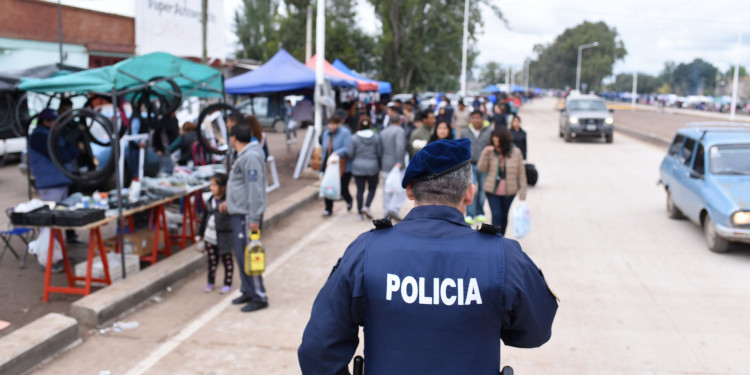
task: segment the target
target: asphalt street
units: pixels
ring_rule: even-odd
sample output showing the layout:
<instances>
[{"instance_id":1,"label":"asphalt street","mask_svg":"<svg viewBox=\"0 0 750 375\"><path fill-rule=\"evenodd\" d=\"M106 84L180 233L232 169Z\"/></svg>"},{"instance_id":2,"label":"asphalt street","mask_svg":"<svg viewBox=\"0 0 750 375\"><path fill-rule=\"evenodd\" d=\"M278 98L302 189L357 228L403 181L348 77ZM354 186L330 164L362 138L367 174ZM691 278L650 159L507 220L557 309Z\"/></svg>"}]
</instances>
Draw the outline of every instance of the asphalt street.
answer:
<instances>
[{"instance_id":1,"label":"asphalt street","mask_svg":"<svg viewBox=\"0 0 750 375\"><path fill-rule=\"evenodd\" d=\"M706 247L701 229L688 221L667 218L664 191L657 185L659 165L665 149L616 133L613 145L599 140L566 143L558 137L556 100L542 99L522 107L522 114L528 137L529 161L536 164L540 177L538 185L530 189L527 198L532 214L532 231L519 242L544 273L561 302L550 342L538 349L502 348L502 365L512 365L518 374L680 374L696 373L733 374L750 372L750 325L746 322L750 311L750 278L746 277L750 259L750 246L736 246L727 254L712 254ZM286 220L264 240L270 256L266 280L271 307L248 315L228 303L235 295L202 294L206 276L200 272L123 319L140 323L137 328L127 331L85 332L84 342L36 370L34 374L94 374L107 369L113 374L300 374L295 354L315 296L346 246L359 234L373 226L336 204L334 217L322 219L323 203L319 202ZM375 214L381 213L380 193L373 205Z\"/></svg>"}]
</instances>

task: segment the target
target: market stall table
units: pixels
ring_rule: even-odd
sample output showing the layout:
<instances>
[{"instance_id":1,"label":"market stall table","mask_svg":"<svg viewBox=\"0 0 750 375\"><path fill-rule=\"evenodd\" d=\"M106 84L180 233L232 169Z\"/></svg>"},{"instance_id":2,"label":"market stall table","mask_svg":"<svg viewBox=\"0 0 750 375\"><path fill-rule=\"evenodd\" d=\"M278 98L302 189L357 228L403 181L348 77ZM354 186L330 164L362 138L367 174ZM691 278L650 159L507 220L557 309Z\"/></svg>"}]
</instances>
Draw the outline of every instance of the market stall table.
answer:
<instances>
[{"instance_id":1,"label":"market stall table","mask_svg":"<svg viewBox=\"0 0 750 375\"><path fill-rule=\"evenodd\" d=\"M111 280L106 252L101 233L100 227L116 221L118 217L114 215L82 226L67 226L61 225L43 226L23 225L27 227L47 228L51 230L45 274L43 301L48 302L50 293L80 294L87 295L91 293L92 282L101 282L110 285ZM175 235L180 238L181 249L188 241L188 230L186 226L190 226L190 235L195 236L194 225L199 194L208 184L204 183L199 185L191 186L183 193L157 200L141 206L123 211L123 218L148 210L153 209L154 234L153 249L151 254L140 258L153 264L157 261L159 252L171 257L171 236L168 231L165 205L177 199L186 198L183 210L183 226L181 234ZM62 234L62 230L90 230L87 257L86 276L74 276ZM51 279L52 267L55 239L61 245L64 266L69 286L51 286ZM100 254L105 278L92 278L92 268L97 246ZM158 238L162 231L164 232L164 248L160 250ZM75 281L84 281L84 287L74 287ZM121 252L121 245L118 240L116 251ZM192 204L192 196L196 200L196 204ZM132 232L132 221L129 226Z\"/></svg>"}]
</instances>

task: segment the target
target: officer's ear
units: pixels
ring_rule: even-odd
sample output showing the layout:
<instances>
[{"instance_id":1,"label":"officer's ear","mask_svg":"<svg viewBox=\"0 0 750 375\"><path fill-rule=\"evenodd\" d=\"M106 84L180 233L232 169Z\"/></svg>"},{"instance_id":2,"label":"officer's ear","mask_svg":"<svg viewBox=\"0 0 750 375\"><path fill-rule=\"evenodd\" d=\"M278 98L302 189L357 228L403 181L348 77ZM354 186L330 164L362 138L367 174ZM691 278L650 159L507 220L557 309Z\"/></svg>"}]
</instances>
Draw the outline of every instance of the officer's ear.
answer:
<instances>
[{"instance_id":1,"label":"officer's ear","mask_svg":"<svg viewBox=\"0 0 750 375\"><path fill-rule=\"evenodd\" d=\"M411 181L407 186L406 189L406 195L409 200L414 201L415 199L415 198Z\"/></svg>"},{"instance_id":2,"label":"officer's ear","mask_svg":"<svg viewBox=\"0 0 750 375\"><path fill-rule=\"evenodd\" d=\"M472 183L469 186L464 193L462 203L467 206L471 204L473 202L475 194L477 190L476 185Z\"/></svg>"}]
</instances>

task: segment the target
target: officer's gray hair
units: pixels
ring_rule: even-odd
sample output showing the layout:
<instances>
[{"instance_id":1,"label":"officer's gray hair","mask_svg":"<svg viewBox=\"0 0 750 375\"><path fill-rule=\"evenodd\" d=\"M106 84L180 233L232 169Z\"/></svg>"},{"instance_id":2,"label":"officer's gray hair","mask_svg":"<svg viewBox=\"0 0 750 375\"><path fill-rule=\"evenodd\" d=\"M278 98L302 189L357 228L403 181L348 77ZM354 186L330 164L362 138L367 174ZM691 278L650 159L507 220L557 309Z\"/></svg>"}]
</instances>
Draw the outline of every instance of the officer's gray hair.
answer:
<instances>
[{"instance_id":1,"label":"officer's gray hair","mask_svg":"<svg viewBox=\"0 0 750 375\"><path fill-rule=\"evenodd\" d=\"M467 165L452 172L432 180L416 181L412 183L413 192L416 203L420 205L443 205L458 206L463 198L465 192L472 182L472 168L470 164Z\"/></svg>"}]
</instances>

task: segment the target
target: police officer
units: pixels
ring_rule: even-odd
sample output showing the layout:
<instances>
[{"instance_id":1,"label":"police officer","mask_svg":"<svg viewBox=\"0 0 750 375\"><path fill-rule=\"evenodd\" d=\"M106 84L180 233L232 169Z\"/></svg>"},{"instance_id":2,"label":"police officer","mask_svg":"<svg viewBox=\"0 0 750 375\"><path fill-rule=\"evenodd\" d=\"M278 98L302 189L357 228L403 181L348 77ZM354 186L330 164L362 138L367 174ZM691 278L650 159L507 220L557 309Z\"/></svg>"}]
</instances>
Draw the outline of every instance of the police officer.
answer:
<instances>
[{"instance_id":1,"label":"police officer","mask_svg":"<svg viewBox=\"0 0 750 375\"><path fill-rule=\"evenodd\" d=\"M541 272L515 241L503 238L494 227L486 226L478 232L466 224L463 216L467 205L471 203L476 189L471 183L470 142L466 139L433 142L417 153L407 168L402 184L415 207L400 223L393 227L383 222L376 222L376 229L361 235L349 246L315 300L298 355L303 374L348 374L348 365L358 345L358 326L364 326L365 374L370 375L391 374L498 374L500 367L500 339L507 345L527 348L540 346L549 340L557 305L557 299L548 288Z\"/></svg>"}]
</instances>

